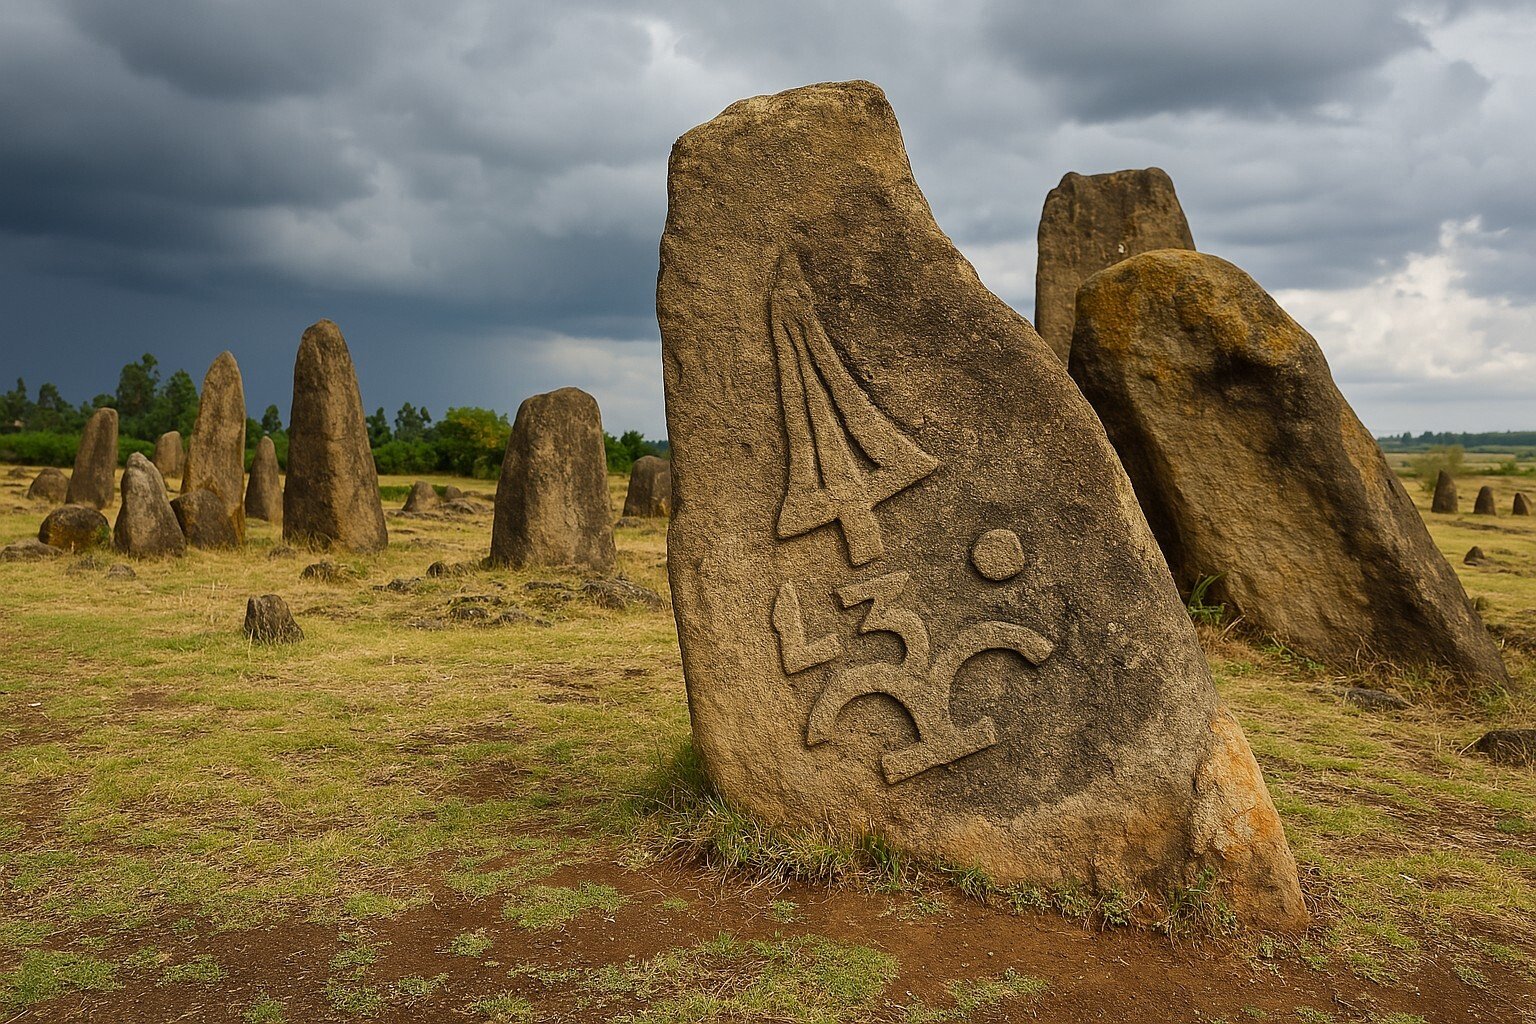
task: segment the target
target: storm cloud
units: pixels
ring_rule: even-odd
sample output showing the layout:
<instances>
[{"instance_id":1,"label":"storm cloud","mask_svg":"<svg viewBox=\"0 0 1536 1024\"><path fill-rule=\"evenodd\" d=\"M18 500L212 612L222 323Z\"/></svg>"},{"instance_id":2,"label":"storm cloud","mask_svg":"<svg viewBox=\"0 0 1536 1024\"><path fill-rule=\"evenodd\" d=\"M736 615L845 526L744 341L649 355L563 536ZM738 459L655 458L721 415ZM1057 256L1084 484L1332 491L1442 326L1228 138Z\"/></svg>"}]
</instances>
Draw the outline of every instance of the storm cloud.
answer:
<instances>
[{"instance_id":1,"label":"storm cloud","mask_svg":"<svg viewBox=\"0 0 1536 1024\"><path fill-rule=\"evenodd\" d=\"M252 407L286 406L292 356L303 327L323 315L338 320L355 351L367 406L479 404L510 411L526 394L572 382L595 391L611 427L663 433L653 293L670 143L739 97L820 81L865 77L885 87L902 121L916 174L940 221L996 292L1027 315L1033 310L1034 231L1043 197L1064 172L1161 165L1175 178L1199 246L1244 266L1318 337L1361 416L1378 431L1536 427L1529 373L1536 358L1536 134L1528 129L1536 94L1536 10L1526 3L1178 0L1156 5L948 0L942 3L502 3L474 0L301 3L296 0L11 0L0 15L0 374L57 382L76 401L113 387L118 366L147 350L197 376L225 346L240 358Z\"/></svg>"}]
</instances>

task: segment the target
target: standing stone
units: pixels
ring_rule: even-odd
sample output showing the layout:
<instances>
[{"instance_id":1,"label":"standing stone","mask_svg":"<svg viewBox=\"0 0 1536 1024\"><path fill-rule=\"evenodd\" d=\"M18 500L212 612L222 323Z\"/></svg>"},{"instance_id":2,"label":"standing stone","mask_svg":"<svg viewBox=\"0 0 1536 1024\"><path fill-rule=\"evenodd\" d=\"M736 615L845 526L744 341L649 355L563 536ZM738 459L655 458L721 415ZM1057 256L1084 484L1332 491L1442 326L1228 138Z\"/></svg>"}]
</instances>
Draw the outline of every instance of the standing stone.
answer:
<instances>
[{"instance_id":1,"label":"standing stone","mask_svg":"<svg viewBox=\"0 0 1536 1024\"><path fill-rule=\"evenodd\" d=\"M164 479L183 476L186 454L182 437L179 431L173 430L161 434L156 441L153 453L152 460Z\"/></svg>"},{"instance_id":2,"label":"standing stone","mask_svg":"<svg viewBox=\"0 0 1536 1024\"><path fill-rule=\"evenodd\" d=\"M378 551L387 547L388 537L355 369L342 334L333 322L323 319L304 331L295 364L293 401L289 427L288 475L283 500L283 537L287 543L325 549L333 548L362 553Z\"/></svg>"},{"instance_id":3,"label":"standing stone","mask_svg":"<svg viewBox=\"0 0 1536 1024\"><path fill-rule=\"evenodd\" d=\"M1491 486L1485 485L1480 488L1475 500L1473 513L1479 515L1496 515L1495 497Z\"/></svg>"},{"instance_id":4,"label":"standing stone","mask_svg":"<svg viewBox=\"0 0 1536 1024\"><path fill-rule=\"evenodd\" d=\"M576 388L565 388L527 398L519 407L507 445L496 494L490 559L494 565L529 566L571 566L601 573L611 572L616 560L606 476L606 456L598 404L592 396Z\"/></svg>"},{"instance_id":5,"label":"standing stone","mask_svg":"<svg viewBox=\"0 0 1536 1024\"><path fill-rule=\"evenodd\" d=\"M210 491L196 490L181 495L169 503L188 544L198 549L217 549L238 547L240 543L222 498Z\"/></svg>"},{"instance_id":6,"label":"standing stone","mask_svg":"<svg viewBox=\"0 0 1536 1024\"><path fill-rule=\"evenodd\" d=\"M249 597L243 629L246 636L256 643L274 644L301 641L305 635L294 619L286 601L276 594Z\"/></svg>"},{"instance_id":7,"label":"standing stone","mask_svg":"<svg viewBox=\"0 0 1536 1024\"><path fill-rule=\"evenodd\" d=\"M434 488L428 482L417 480L413 485L403 505L402 511L415 513L435 511L441 507L442 501Z\"/></svg>"},{"instance_id":8,"label":"standing stone","mask_svg":"<svg viewBox=\"0 0 1536 1024\"><path fill-rule=\"evenodd\" d=\"M632 466L623 513L627 517L667 517L671 510L671 462L655 456L648 455L640 458Z\"/></svg>"},{"instance_id":9,"label":"standing stone","mask_svg":"<svg viewBox=\"0 0 1536 1024\"><path fill-rule=\"evenodd\" d=\"M1038 230L1035 326L1048 345L1066 363L1071 345L1077 291L1082 282L1097 272L1134 255L1158 249L1195 249L1192 235L1168 174L1155 167L1086 176L1069 171L1046 198Z\"/></svg>"},{"instance_id":10,"label":"standing stone","mask_svg":"<svg viewBox=\"0 0 1536 1024\"><path fill-rule=\"evenodd\" d=\"M118 415L115 409L104 407L96 411L85 425L67 490L66 501L71 504L89 505L97 509L104 509L112 503L115 486L115 473L118 451Z\"/></svg>"},{"instance_id":11,"label":"standing stone","mask_svg":"<svg viewBox=\"0 0 1536 1024\"><path fill-rule=\"evenodd\" d=\"M1521 492L1517 492L1514 497L1512 508L1512 514L1519 516L1526 516L1530 515L1530 504L1529 500L1525 494Z\"/></svg>"},{"instance_id":12,"label":"standing stone","mask_svg":"<svg viewBox=\"0 0 1536 1024\"><path fill-rule=\"evenodd\" d=\"M214 360L205 377L181 483L181 494L202 490L215 494L225 506L237 544L243 543L245 530L243 493L245 480L244 461L246 430L246 413L241 374L232 354L225 350Z\"/></svg>"},{"instance_id":13,"label":"standing stone","mask_svg":"<svg viewBox=\"0 0 1536 1024\"><path fill-rule=\"evenodd\" d=\"M39 529L38 538L42 543L67 552L83 551L107 545L111 539L111 531L106 519L98 509L87 505L66 504L51 512L44 520Z\"/></svg>"},{"instance_id":14,"label":"standing stone","mask_svg":"<svg viewBox=\"0 0 1536 1024\"><path fill-rule=\"evenodd\" d=\"M67 500L69 488L69 479L59 468L47 467L40 471L28 488L27 497L30 500L44 501L55 504L61 503Z\"/></svg>"},{"instance_id":15,"label":"standing stone","mask_svg":"<svg viewBox=\"0 0 1536 1024\"><path fill-rule=\"evenodd\" d=\"M1217 577L1208 593L1259 632L1277 637L1300 652L1344 670L1369 662L1433 667L1465 683L1502 682L1507 678L1498 651L1400 482L1335 385L1317 343L1242 270L1215 256L1165 249L1131 258L1087 280L1079 293L1070 369L1118 451L1177 582L1187 593L1202 579Z\"/></svg>"},{"instance_id":16,"label":"standing stone","mask_svg":"<svg viewBox=\"0 0 1536 1024\"><path fill-rule=\"evenodd\" d=\"M1457 512L1459 507L1459 500L1454 479L1448 471L1441 469L1438 474L1431 504L1431 511L1437 513L1446 513L1453 514Z\"/></svg>"},{"instance_id":17,"label":"standing stone","mask_svg":"<svg viewBox=\"0 0 1536 1024\"><path fill-rule=\"evenodd\" d=\"M246 486L244 508L246 517L264 520L270 523L280 522L283 514L283 494L279 466L273 441L269 436L263 436L258 443Z\"/></svg>"},{"instance_id":18,"label":"standing stone","mask_svg":"<svg viewBox=\"0 0 1536 1024\"><path fill-rule=\"evenodd\" d=\"M1192 625L1128 483L1090 408L1031 325L989 292L936 224L912 176L896 121L879 88L856 81L742 100L674 145L658 295L675 502L669 535L671 579L696 747L724 798L768 822L876 834L917 858L975 867L1000 882L1135 892L1151 914L1169 891L1208 873L1222 879L1222 899L1250 924L1290 928L1306 922L1293 857L1243 732L1219 701Z\"/></svg>"},{"instance_id":19,"label":"standing stone","mask_svg":"<svg viewBox=\"0 0 1536 1024\"><path fill-rule=\"evenodd\" d=\"M130 454L121 482L121 504L114 530L114 545L120 552L139 557L170 555L178 556L185 553L186 539L168 498L163 478L154 464L140 453Z\"/></svg>"}]
</instances>

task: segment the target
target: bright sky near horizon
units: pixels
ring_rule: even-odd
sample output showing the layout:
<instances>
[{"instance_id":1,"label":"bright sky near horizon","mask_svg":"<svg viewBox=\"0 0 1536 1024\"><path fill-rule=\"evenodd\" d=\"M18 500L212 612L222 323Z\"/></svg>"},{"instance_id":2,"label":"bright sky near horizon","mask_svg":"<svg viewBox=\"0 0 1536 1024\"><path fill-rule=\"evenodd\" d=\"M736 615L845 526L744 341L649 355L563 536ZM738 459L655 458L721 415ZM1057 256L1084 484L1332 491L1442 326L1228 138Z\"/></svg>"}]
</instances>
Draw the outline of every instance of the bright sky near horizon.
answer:
<instances>
[{"instance_id":1,"label":"bright sky near horizon","mask_svg":"<svg viewBox=\"0 0 1536 1024\"><path fill-rule=\"evenodd\" d=\"M996 293L1032 318L1036 223L1045 194L1064 173L1159 165L1173 176L1199 248L1242 265L1317 337L1361 418L1375 431L1536 429L1536 4L1530 0L1053 2L990 0L782 3L420 0L9 0L0 14L0 383L55 381L74 402L114 388L118 367L147 351L199 378L221 348L235 351L253 409L288 406L293 356L303 327L325 315L341 324L358 363L366 406L481 404L510 412L527 394L572 383L597 395L608 427L664 435L654 287L670 142L738 98L816 81L866 78L884 87L902 123L915 172L940 222Z\"/></svg>"}]
</instances>

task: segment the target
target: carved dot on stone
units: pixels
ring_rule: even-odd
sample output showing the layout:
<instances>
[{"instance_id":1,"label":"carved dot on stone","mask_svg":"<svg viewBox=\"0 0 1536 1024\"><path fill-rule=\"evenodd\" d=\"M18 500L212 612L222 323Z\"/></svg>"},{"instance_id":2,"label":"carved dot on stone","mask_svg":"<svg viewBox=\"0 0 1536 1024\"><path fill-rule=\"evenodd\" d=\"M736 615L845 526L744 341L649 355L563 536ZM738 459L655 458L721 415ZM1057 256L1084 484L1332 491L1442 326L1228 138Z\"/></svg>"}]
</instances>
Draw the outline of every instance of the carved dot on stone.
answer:
<instances>
[{"instance_id":1,"label":"carved dot on stone","mask_svg":"<svg viewBox=\"0 0 1536 1024\"><path fill-rule=\"evenodd\" d=\"M1013 531L1005 529L995 529L983 533L974 543L971 550L971 559L978 572L988 579L1001 582L1012 578L1022 571L1024 564L1024 557L1020 539Z\"/></svg>"}]
</instances>

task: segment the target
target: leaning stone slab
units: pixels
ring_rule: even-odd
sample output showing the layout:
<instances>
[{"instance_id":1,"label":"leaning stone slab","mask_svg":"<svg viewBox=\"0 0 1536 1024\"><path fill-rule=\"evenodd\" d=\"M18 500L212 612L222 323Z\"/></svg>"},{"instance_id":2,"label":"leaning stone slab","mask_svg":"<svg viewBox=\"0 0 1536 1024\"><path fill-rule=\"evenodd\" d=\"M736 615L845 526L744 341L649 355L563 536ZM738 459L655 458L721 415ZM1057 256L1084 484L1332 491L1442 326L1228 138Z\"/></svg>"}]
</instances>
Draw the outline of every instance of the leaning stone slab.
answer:
<instances>
[{"instance_id":1,"label":"leaning stone slab","mask_svg":"<svg viewBox=\"0 0 1536 1024\"><path fill-rule=\"evenodd\" d=\"M162 434L157 438L153 453L152 460L161 473L163 478L180 477L183 473L185 465L185 450L182 437L179 431L173 430Z\"/></svg>"},{"instance_id":2,"label":"leaning stone slab","mask_svg":"<svg viewBox=\"0 0 1536 1024\"><path fill-rule=\"evenodd\" d=\"M623 512L625 517L665 517L670 514L671 500L671 463L656 456L646 455L635 461L632 467Z\"/></svg>"},{"instance_id":3,"label":"leaning stone slab","mask_svg":"<svg viewBox=\"0 0 1536 1024\"><path fill-rule=\"evenodd\" d=\"M243 543L245 531L243 491L245 482L244 461L246 430L246 417L242 377L232 354L226 350L216 358L205 376L194 427L188 449L181 484L181 494L201 490L215 494L225 507L237 543Z\"/></svg>"},{"instance_id":4,"label":"leaning stone slab","mask_svg":"<svg viewBox=\"0 0 1536 1024\"><path fill-rule=\"evenodd\" d=\"M1245 737L1218 699L1192 625L1113 451L1063 366L1027 322L989 292L939 228L912 177L896 122L882 92L866 82L816 86L742 101L680 139L672 151L658 299L675 499L669 541L671 581L697 750L724 798L771 823L870 834L920 858L976 867L1002 882L1137 892L1152 911L1169 891L1209 872L1223 879L1223 897L1247 923L1290 928L1306 921L1292 855Z\"/></svg>"},{"instance_id":5,"label":"leaning stone slab","mask_svg":"<svg viewBox=\"0 0 1536 1024\"><path fill-rule=\"evenodd\" d=\"M282 520L283 502L280 468L272 439L268 436L263 436L258 443L246 484L244 506L246 517L277 523Z\"/></svg>"},{"instance_id":6,"label":"leaning stone slab","mask_svg":"<svg viewBox=\"0 0 1536 1024\"><path fill-rule=\"evenodd\" d=\"M69 478L57 468L49 467L40 471L28 488L27 495L28 500L44 501L54 504L64 503L67 499L69 486Z\"/></svg>"},{"instance_id":7,"label":"leaning stone slab","mask_svg":"<svg viewBox=\"0 0 1536 1024\"><path fill-rule=\"evenodd\" d=\"M1378 662L1435 669L1466 684L1506 681L1499 651L1374 440L1336 388L1319 346L1246 273L1216 256L1164 249L1134 257L1092 277L1079 292L1070 371L1104 423L1181 589L1216 576L1208 593L1255 628L1318 660L1345 669Z\"/></svg>"},{"instance_id":8,"label":"leaning stone slab","mask_svg":"<svg viewBox=\"0 0 1536 1024\"><path fill-rule=\"evenodd\" d=\"M577 388L565 388L526 399L518 409L507 445L497 489L490 554L492 564L514 566L572 566L607 574L617 560L607 486L606 459L600 414L596 399Z\"/></svg>"},{"instance_id":9,"label":"leaning stone slab","mask_svg":"<svg viewBox=\"0 0 1536 1024\"><path fill-rule=\"evenodd\" d=\"M177 556L185 553L186 539L167 495L164 480L155 465L141 454L135 452L129 456L121 481L121 504L114 529L114 546L123 553L138 557Z\"/></svg>"},{"instance_id":10,"label":"leaning stone slab","mask_svg":"<svg viewBox=\"0 0 1536 1024\"><path fill-rule=\"evenodd\" d=\"M1438 473L1431 503L1431 512L1438 513L1453 514L1457 512L1459 507L1459 502L1457 490L1454 479L1448 471L1442 469Z\"/></svg>"},{"instance_id":11,"label":"leaning stone slab","mask_svg":"<svg viewBox=\"0 0 1536 1024\"><path fill-rule=\"evenodd\" d=\"M97 509L104 509L111 505L115 489L115 474L118 452L118 415L115 409L104 407L96 411L85 425L67 490L66 501L74 505L88 505Z\"/></svg>"},{"instance_id":12,"label":"leaning stone slab","mask_svg":"<svg viewBox=\"0 0 1536 1024\"><path fill-rule=\"evenodd\" d=\"M1097 272L1134 255L1158 249L1195 249L1192 235L1168 174L1155 167L1086 176L1069 171L1046 197L1038 230L1035 327L1048 345L1066 363L1071 345L1077 291L1082 282Z\"/></svg>"},{"instance_id":13,"label":"leaning stone slab","mask_svg":"<svg viewBox=\"0 0 1536 1024\"><path fill-rule=\"evenodd\" d=\"M293 400L289 428L288 476L283 499L283 540L290 544L363 553L383 550L389 542L354 364L339 328L329 320L320 320L304 332L295 363Z\"/></svg>"},{"instance_id":14,"label":"leaning stone slab","mask_svg":"<svg viewBox=\"0 0 1536 1024\"><path fill-rule=\"evenodd\" d=\"M38 540L47 545L69 552L85 551L107 545L111 540L111 530L105 517L94 507L77 504L66 504L52 511L44 520L39 529Z\"/></svg>"}]
</instances>

